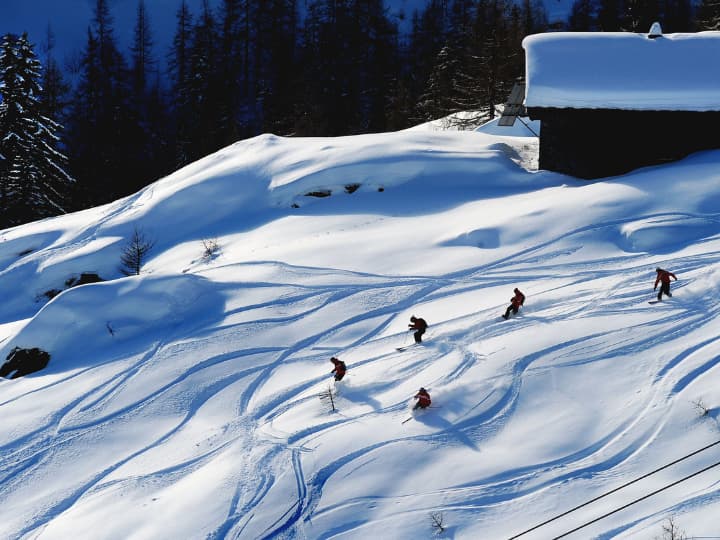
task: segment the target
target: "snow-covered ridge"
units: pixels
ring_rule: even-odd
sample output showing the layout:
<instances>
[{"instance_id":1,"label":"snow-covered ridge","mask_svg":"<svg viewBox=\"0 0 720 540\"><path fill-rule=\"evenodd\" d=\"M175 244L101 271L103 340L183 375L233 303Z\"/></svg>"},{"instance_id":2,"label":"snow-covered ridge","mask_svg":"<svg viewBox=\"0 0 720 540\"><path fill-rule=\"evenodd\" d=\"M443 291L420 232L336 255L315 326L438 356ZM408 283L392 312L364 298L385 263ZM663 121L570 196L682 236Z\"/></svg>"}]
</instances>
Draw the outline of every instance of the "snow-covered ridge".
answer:
<instances>
[{"instance_id":1,"label":"snow-covered ridge","mask_svg":"<svg viewBox=\"0 0 720 540\"><path fill-rule=\"evenodd\" d=\"M53 355L47 369L17 380L0 380L0 538L64 538L426 538L434 534L429 515L442 516L446 538L506 538L718 439L719 290L720 286L720 152L704 152L680 162L593 183L519 167L533 143L527 138L480 133L406 132L332 139L288 139L267 135L238 143L164 178L133 196L108 205L3 231L0 244L0 334L2 359L15 345L44 347ZM717 482L709 472L583 529L577 538L652 538L660 533L669 516L692 536L716 535ZM675 470L524 536L537 539L557 536L662 485L714 462L716 456L703 453ZM140 276L123 277L118 268L122 246L137 227L156 241ZM333 354L349 365L332 413L318 396L330 386ZM656 265L677 273L672 298L651 306ZM97 271L106 281L66 289L48 302L41 294L83 271ZM411 341L407 327L411 315L423 316L430 325L423 345L395 350ZM429 389L435 406L403 424L419 386ZM516 318L500 319L516 286L528 299ZM216 240L218 252L204 257L202 240ZM329 190L328 198L306 195Z\"/></svg>"}]
</instances>

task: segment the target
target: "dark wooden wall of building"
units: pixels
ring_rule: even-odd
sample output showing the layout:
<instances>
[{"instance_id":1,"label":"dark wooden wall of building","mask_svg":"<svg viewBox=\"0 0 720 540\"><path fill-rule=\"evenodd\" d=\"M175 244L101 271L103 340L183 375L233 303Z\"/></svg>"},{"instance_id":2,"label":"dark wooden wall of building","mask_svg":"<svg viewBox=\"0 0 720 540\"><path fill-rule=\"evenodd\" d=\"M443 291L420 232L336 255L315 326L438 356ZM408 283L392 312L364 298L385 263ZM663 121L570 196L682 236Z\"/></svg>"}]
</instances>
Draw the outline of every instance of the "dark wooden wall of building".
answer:
<instances>
[{"instance_id":1,"label":"dark wooden wall of building","mask_svg":"<svg viewBox=\"0 0 720 540\"><path fill-rule=\"evenodd\" d=\"M572 109L528 108L529 118L541 121L539 168L588 179L619 175L640 167L678 160L696 151L720 148L720 112L650 111L632 111L608 109Z\"/></svg>"}]
</instances>

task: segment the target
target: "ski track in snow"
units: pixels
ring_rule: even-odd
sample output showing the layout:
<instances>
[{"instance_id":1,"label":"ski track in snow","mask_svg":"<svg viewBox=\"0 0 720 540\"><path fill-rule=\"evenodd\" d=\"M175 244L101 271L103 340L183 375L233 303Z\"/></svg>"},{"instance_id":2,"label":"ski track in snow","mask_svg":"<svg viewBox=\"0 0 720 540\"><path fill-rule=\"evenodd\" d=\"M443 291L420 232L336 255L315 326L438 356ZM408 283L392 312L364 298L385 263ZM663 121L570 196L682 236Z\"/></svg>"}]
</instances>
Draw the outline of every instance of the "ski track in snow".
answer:
<instances>
[{"instance_id":1,"label":"ski track in snow","mask_svg":"<svg viewBox=\"0 0 720 540\"><path fill-rule=\"evenodd\" d=\"M201 331L181 341L160 343L120 371L101 365L68 375L62 382L80 379L91 371L104 379L91 390L68 396L65 407L45 417L41 428L24 434L7 446L0 445L0 501L9 499L57 468L84 443L132 421L147 407L167 409L168 421L151 440L128 442L123 459L105 465L99 474L71 479L66 492L49 495L43 512L32 514L20 507L16 521L0 526L0 536L39 538L49 523L77 505L122 484L156 479L161 485L211 462L228 450L242 454L250 443L255 475L237 475L235 488L222 492L227 510L224 521L208 532L208 538L330 538L355 532L361 537L367 521L348 521L341 527L312 533L313 523L335 512L373 504L372 496L325 504L325 487L338 475L351 475L380 449L407 444L461 446L479 453L514 417L523 388L531 375L604 362L628 361L634 353L654 349L660 336L678 346L678 352L658 366L653 386L610 432L584 446L549 461L508 468L502 473L431 489L419 497L387 496L396 500L382 519L394 519L427 511L476 511L482 521L484 508L540 497L574 478L620 476L619 467L642 451L663 427L664 418L655 411L657 403L691 401L687 391L698 379L710 376L720 362L720 337L697 341L693 335L702 328L719 325L720 302L698 309L694 301L683 300L684 281L677 284L674 298L648 309L651 281L645 254L569 263L564 259L582 250L572 239L590 230L588 226L491 263L444 276L376 276L337 272L344 285L320 286L312 274L335 274L332 269L294 269L298 281L279 284L248 283L246 287L286 286L297 291L281 301L258 302L226 313L230 323ZM397 437L368 442L356 440L356 450L337 454L323 463L314 462L313 453L350 423L379 420L399 424L409 396L395 389L408 379L422 381L432 389L461 383L464 374L482 365L493 367L493 380L465 411L431 410L434 422L412 430L398 426ZM494 286L510 287L519 282L532 292L519 315L506 322L499 317L505 305L470 309L462 317L431 324L424 346L399 352L394 349L406 335L387 334L395 314ZM645 323L630 329L617 325L578 337L559 338L543 349L500 362L491 350L478 354L464 345L500 342L505 334L534 328L546 319L574 322L617 315L636 309L652 310ZM323 413L317 397L328 381L327 360L331 354L346 356L356 351L366 356L350 365L348 379L379 362L398 362L403 368L388 374L389 380L348 384L349 399L338 395L339 414ZM282 433L273 426L298 407L318 408L319 421L293 433ZM275 389L266 385L281 369L311 362L323 367L316 376L304 376ZM674 258L674 270L684 277L720 261L720 253ZM203 409L226 407L225 425L206 436L191 431L204 422ZM162 467L152 456L163 453L168 442L187 436L192 442L184 455L172 455ZM288 313L233 324L232 316L272 306L287 306ZM373 322L335 353L332 340L342 329ZM292 475L296 496L279 504L274 490L283 475ZM334 327L317 329L310 324L313 315L330 310L341 316ZM576 290L573 300L562 305L542 297L565 290ZM451 365L441 376L431 369L428 359L442 357ZM720 489L684 503L701 505L720 498ZM164 370L169 372L163 383L146 385L140 395L137 380L159 381ZM173 395L183 395L188 410L173 410ZM2 404L9 405L33 398L31 391ZM616 227L620 221L592 226L594 231ZM607 334L614 334L611 349L600 345ZM404 296L392 297L388 291L406 287ZM303 337L285 344L281 338L302 333ZM610 538L620 531L615 527L597 537ZM289 327L306 325L307 332L290 332ZM133 387L132 398L122 398Z\"/></svg>"}]
</instances>

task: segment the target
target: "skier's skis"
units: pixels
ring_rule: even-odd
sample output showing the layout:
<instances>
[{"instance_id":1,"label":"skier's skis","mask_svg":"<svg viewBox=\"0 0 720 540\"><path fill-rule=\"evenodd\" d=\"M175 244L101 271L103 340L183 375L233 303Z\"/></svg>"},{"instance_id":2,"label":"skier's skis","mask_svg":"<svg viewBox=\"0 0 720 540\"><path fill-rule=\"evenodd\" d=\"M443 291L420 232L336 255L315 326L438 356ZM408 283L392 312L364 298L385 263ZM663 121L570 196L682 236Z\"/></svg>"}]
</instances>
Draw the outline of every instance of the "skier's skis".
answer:
<instances>
[{"instance_id":1,"label":"skier's skis","mask_svg":"<svg viewBox=\"0 0 720 540\"><path fill-rule=\"evenodd\" d=\"M441 408L443 406L439 405L432 405L427 407L418 409L418 412L423 411L429 409ZM401 422L401 424L404 424L409 421L415 418L415 416L411 414L411 416L410 416Z\"/></svg>"}]
</instances>

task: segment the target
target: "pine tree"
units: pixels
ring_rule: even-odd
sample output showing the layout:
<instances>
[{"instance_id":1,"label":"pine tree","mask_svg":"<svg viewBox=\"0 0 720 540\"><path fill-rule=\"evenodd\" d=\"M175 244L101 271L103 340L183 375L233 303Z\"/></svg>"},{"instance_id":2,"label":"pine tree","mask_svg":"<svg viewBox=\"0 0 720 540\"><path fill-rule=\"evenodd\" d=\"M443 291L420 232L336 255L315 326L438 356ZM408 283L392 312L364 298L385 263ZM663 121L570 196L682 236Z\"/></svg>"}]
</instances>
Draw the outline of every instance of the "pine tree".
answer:
<instances>
[{"instance_id":1,"label":"pine tree","mask_svg":"<svg viewBox=\"0 0 720 540\"><path fill-rule=\"evenodd\" d=\"M315 0L309 5L304 27L301 54L305 74L301 104L302 116L298 119L296 130L299 135L333 136L347 134L350 126L356 123L355 111L347 104L353 100L353 94L358 88L349 88L349 81L355 66L350 65L350 57L347 45L347 30L348 10L347 1Z\"/></svg>"},{"instance_id":2,"label":"pine tree","mask_svg":"<svg viewBox=\"0 0 720 540\"><path fill-rule=\"evenodd\" d=\"M355 51L358 74L358 81L361 91L358 97L360 110L358 132L377 132L386 130L388 111L391 101L391 95L399 74L399 41L397 25L388 19L382 0L355 1L351 20L355 22L350 50Z\"/></svg>"},{"instance_id":3,"label":"pine tree","mask_svg":"<svg viewBox=\"0 0 720 540\"><path fill-rule=\"evenodd\" d=\"M455 0L451 7L450 28L448 38L449 49L447 62L452 62L446 69L453 73L452 86L446 95L446 101L445 110L441 116L446 116L460 111L473 113L447 118L447 124L462 129L471 129L491 119L494 111L493 106L488 106L484 99L484 74L482 70L481 56L482 42L474 43L473 23L477 12L475 4L462 0Z\"/></svg>"},{"instance_id":4,"label":"pine tree","mask_svg":"<svg viewBox=\"0 0 720 540\"><path fill-rule=\"evenodd\" d=\"M219 37L217 68L219 75L221 101L219 133L221 144L228 144L235 141L243 135L252 133L250 116L244 108L247 104L250 93L249 68L249 59L253 36L250 30L251 11L256 9L253 3L243 0L223 0L220 5L220 10L218 19Z\"/></svg>"},{"instance_id":5,"label":"pine tree","mask_svg":"<svg viewBox=\"0 0 720 540\"><path fill-rule=\"evenodd\" d=\"M572 6L570 15L568 21L568 30L579 32L596 30L596 17L595 10L596 8L593 0L575 0Z\"/></svg>"},{"instance_id":6,"label":"pine tree","mask_svg":"<svg viewBox=\"0 0 720 540\"><path fill-rule=\"evenodd\" d=\"M222 137L222 123L223 119L222 90L218 68L219 40L217 24L208 0L203 0L203 7L199 19L193 29L189 60L188 95L189 99L188 118L190 144L187 150L191 160L210 154L223 146Z\"/></svg>"},{"instance_id":7,"label":"pine tree","mask_svg":"<svg viewBox=\"0 0 720 540\"><path fill-rule=\"evenodd\" d=\"M126 182L127 189L132 192L144 186L149 181L153 181L171 169L172 161L168 140L168 121L165 101L162 94L159 71L153 52L153 42L150 22L148 18L144 0L139 0L133 42L131 49L131 64L130 69L131 77L130 100L129 105L138 123L137 128L138 137L128 149L135 151L128 158L143 164L142 171L134 181Z\"/></svg>"},{"instance_id":8,"label":"pine tree","mask_svg":"<svg viewBox=\"0 0 720 540\"><path fill-rule=\"evenodd\" d=\"M74 180L65 172L66 158L57 148L59 141L56 134L60 128L57 123L43 114L40 82L42 75L42 69L26 33L19 37L7 33L3 38L0 47L0 131L3 135L0 144L0 223L4 227L64 213L68 188Z\"/></svg>"},{"instance_id":9,"label":"pine tree","mask_svg":"<svg viewBox=\"0 0 720 540\"><path fill-rule=\"evenodd\" d=\"M456 76L461 68L457 54L448 46L444 46L438 54L435 65L427 81L425 92L420 96L417 106L419 118L423 121L429 121L445 117L454 112L459 112L453 99L456 86Z\"/></svg>"},{"instance_id":10,"label":"pine tree","mask_svg":"<svg viewBox=\"0 0 720 540\"><path fill-rule=\"evenodd\" d=\"M190 162L193 154L192 143L191 108L190 81L191 73L190 54L193 26L192 15L189 10L186 1L182 0L176 16L177 24L169 59L169 68L172 88L171 113L174 123L174 165L178 168L183 166Z\"/></svg>"},{"instance_id":11,"label":"pine tree","mask_svg":"<svg viewBox=\"0 0 720 540\"><path fill-rule=\"evenodd\" d=\"M659 0L625 0L624 5L624 11L621 17L621 28L625 31L637 32L642 33L648 32L653 22L659 21L661 12Z\"/></svg>"},{"instance_id":12,"label":"pine tree","mask_svg":"<svg viewBox=\"0 0 720 540\"><path fill-rule=\"evenodd\" d=\"M701 31L711 30L712 31L716 31L720 30L720 0L702 0L697 8L696 21L697 29Z\"/></svg>"},{"instance_id":13,"label":"pine tree","mask_svg":"<svg viewBox=\"0 0 720 540\"><path fill-rule=\"evenodd\" d=\"M42 96L41 100L42 112L44 115L57 121L62 124L65 120L69 103L70 86L65 80L61 69L54 55L55 40L54 33L49 24L46 31L46 38L42 48L45 55L44 67L41 80Z\"/></svg>"},{"instance_id":14,"label":"pine tree","mask_svg":"<svg viewBox=\"0 0 720 540\"><path fill-rule=\"evenodd\" d=\"M138 140L141 136L137 116L130 106L130 76L126 61L117 48L108 0L96 0L93 24L88 30L88 40L81 62L80 80L75 91L69 124L68 146L72 170L78 181L80 191L76 196L83 207L104 203L133 192L139 183L139 178L145 179L144 164L138 160Z\"/></svg>"},{"instance_id":15,"label":"pine tree","mask_svg":"<svg viewBox=\"0 0 720 540\"><path fill-rule=\"evenodd\" d=\"M694 9L691 0L664 0L661 7L663 15L662 20L662 25L663 31L667 33L688 32L694 31L696 26L693 20L693 13Z\"/></svg>"},{"instance_id":16,"label":"pine tree","mask_svg":"<svg viewBox=\"0 0 720 540\"><path fill-rule=\"evenodd\" d=\"M298 18L295 0L268 0L259 4L254 14L254 22L253 73L255 104L255 119L260 130L281 134L293 133L296 98L299 74L297 63L297 54Z\"/></svg>"},{"instance_id":17,"label":"pine tree","mask_svg":"<svg viewBox=\"0 0 720 540\"><path fill-rule=\"evenodd\" d=\"M519 28L523 23L521 13L517 8L514 12L514 32L510 30L510 13L507 4L502 0L481 0L477 5L473 29L473 38L471 54L473 67L472 71L477 81L476 91L479 102L478 110L484 113L489 120L494 116L496 105L503 102L507 96L511 83L518 77L522 61L520 57Z\"/></svg>"},{"instance_id":18,"label":"pine tree","mask_svg":"<svg viewBox=\"0 0 720 540\"><path fill-rule=\"evenodd\" d=\"M599 4L597 10L597 23L599 31L610 32L621 31L621 9L622 0L599 0Z\"/></svg>"},{"instance_id":19,"label":"pine tree","mask_svg":"<svg viewBox=\"0 0 720 540\"><path fill-rule=\"evenodd\" d=\"M393 116L393 123L401 122L396 113L400 106L395 97L401 92L407 97L407 82L400 79L399 39L396 25L389 20L380 0L349 0L343 1L317 0L310 5L303 30L299 57L303 84L299 85L305 88L299 108L302 113L297 115L297 133L330 136L386 130L388 126L388 117Z\"/></svg>"},{"instance_id":20,"label":"pine tree","mask_svg":"<svg viewBox=\"0 0 720 540\"><path fill-rule=\"evenodd\" d=\"M412 90L415 96L418 96L426 90L426 84L435 65L440 51L446 44L448 32L448 21L445 1L431 0L423 11L413 18L413 27L411 32L409 49L410 54L408 63L412 72ZM421 114L415 120L425 121L426 117Z\"/></svg>"},{"instance_id":21,"label":"pine tree","mask_svg":"<svg viewBox=\"0 0 720 540\"><path fill-rule=\"evenodd\" d=\"M136 97L143 98L149 85L149 74L153 72L156 62L152 54L153 41L149 22L144 0L139 0L137 10L136 24L134 30L134 37L131 49L131 62L132 84L133 92Z\"/></svg>"}]
</instances>

